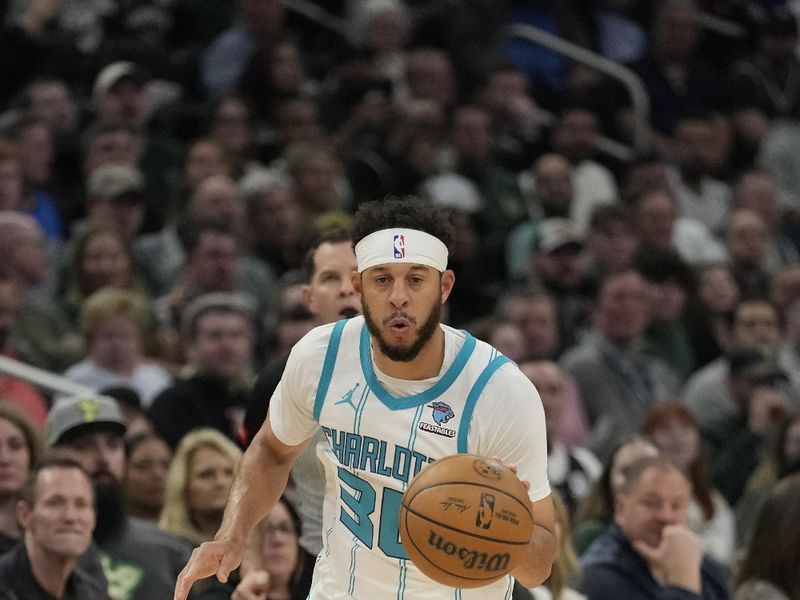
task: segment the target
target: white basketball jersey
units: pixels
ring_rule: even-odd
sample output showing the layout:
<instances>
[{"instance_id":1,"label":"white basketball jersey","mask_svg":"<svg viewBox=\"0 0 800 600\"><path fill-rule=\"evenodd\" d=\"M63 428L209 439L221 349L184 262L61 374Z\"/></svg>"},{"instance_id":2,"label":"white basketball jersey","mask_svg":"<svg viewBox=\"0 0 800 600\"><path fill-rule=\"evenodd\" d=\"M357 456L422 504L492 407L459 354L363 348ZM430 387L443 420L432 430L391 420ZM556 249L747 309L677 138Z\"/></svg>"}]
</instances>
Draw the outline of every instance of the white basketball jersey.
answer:
<instances>
[{"instance_id":1,"label":"white basketball jersey","mask_svg":"<svg viewBox=\"0 0 800 600\"><path fill-rule=\"evenodd\" d=\"M371 353L369 332L362 316L315 329L300 341L292 352L284 376L270 403L270 423L278 439L291 446L303 442L320 426L326 440L318 444L318 454L327 472L323 524L323 549L318 558L310 596L312 600L355 598L361 600L510 599L513 581L509 576L479 589L455 589L437 584L421 573L408 558L398 536L398 515L402 496L410 480L425 465L447 455L469 452L497 458L505 463L517 465L520 477L531 482L531 499L537 501L548 495L544 416L537 390L504 355L468 334L445 326L445 362L438 377L423 382L398 380L377 372Z\"/></svg>"}]
</instances>

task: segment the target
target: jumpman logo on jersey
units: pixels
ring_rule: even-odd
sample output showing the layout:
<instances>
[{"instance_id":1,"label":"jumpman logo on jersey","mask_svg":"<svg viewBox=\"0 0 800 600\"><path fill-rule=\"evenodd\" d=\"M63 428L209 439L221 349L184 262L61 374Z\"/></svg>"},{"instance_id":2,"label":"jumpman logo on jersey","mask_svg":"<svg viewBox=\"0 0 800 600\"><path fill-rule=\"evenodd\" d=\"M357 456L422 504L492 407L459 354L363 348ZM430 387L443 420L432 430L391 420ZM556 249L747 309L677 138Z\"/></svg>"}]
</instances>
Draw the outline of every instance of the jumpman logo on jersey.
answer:
<instances>
[{"instance_id":1,"label":"jumpman logo on jersey","mask_svg":"<svg viewBox=\"0 0 800 600\"><path fill-rule=\"evenodd\" d=\"M352 399L356 389L359 387L360 383L356 383L354 387L346 392L345 393L340 400L338 400L333 404L337 405L342 404L347 404L351 406L356 412L357 408L353 402Z\"/></svg>"}]
</instances>

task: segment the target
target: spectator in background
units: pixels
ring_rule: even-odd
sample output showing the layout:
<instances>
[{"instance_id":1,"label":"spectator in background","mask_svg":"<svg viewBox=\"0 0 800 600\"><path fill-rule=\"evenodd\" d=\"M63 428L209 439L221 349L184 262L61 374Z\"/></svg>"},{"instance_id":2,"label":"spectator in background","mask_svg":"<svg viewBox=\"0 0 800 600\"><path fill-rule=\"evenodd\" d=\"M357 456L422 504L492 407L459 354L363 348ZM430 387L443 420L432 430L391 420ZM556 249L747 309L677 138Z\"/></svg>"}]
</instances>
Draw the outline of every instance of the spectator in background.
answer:
<instances>
[{"instance_id":1,"label":"spectator in background","mask_svg":"<svg viewBox=\"0 0 800 600\"><path fill-rule=\"evenodd\" d=\"M725 242L730 264L731 271L743 297L763 297L769 286L769 274L765 269L767 255L768 239L768 234L765 222L759 214L750 210L740 209L731 213L725 232Z\"/></svg>"},{"instance_id":2,"label":"spectator in background","mask_svg":"<svg viewBox=\"0 0 800 600\"><path fill-rule=\"evenodd\" d=\"M759 464L748 479L744 493L736 506L737 541L741 545L747 545L752 537L756 519L764 503L780 482L789 476L800 473L800 414L795 413L785 417L780 424L775 435L769 442L769 450L760 460Z\"/></svg>"},{"instance_id":3,"label":"spectator in background","mask_svg":"<svg viewBox=\"0 0 800 600\"><path fill-rule=\"evenodd\" d=\"M93 538L101 550L103 570L113 597L137 600L172 600L177 575L188 559L191 547L182 540L163 531L151 524L131 516L127 512L123 493L124 459L123 439L125 428L118 405L113 399L105 397L71 397L59 401L49 412L45 440L53 456L70 458L78 462L90 475L95 492L97 511L97 523Z\"/></svg>"},{"instance_id":4,"label":"spectator in background","mask_svg":"<svg viewBox=\"0 0 800 600\"><path fill-rule=\"evenodd\" d=\"M513 321L502 316L490 316L473 321L466 329L475 337L490 344L506 357L518 364L524 361L527 355L525 337L521 330Z\"/></svg>"},{"instance_id":5,"label":"spectator in background","mask_svg":"<svg viewBox=\"0 0 800 600\"><path fill-rule=\"evenodd\" d=\"M191 375L178 380L155 399L148 412L156 433L175 449L185 434L198 427L212 427L232 440L243 443L243 425L246 397L250 390L253 364L254 326L252 306L245 297L235 293L216 292L201 295L192 301L181 314L181 338Z\"/></svg>"},{"instance_id":6,"label":"spectator in background","mask_svg":"<svg viewBox=\"0 0 800 600\"><path fill-rule=\"evenodd\" d=\"M308 595L311 582L309 575L311 571L305 563L309 559L302 551L298 543L301 521L292 504L283 496L263 521L257 525L243 561L242 570L246 573L230 598L234 600L246 600L251 596L245 595L245 590L255 593L254 597L283 598L290 600L304 600Z\"/></svg>"},{"instance_id":7,"label":"spectator in background","mask_svg":"<svg viewBox=\"0 0 800 600\"><path fill-rule=\"evenodd\" d=\"M89 175L86 186L86 221L76 224L72 234L80 233L87 225L101 225L116 227L131 244L141 230L144 222L148 195L143 174L136 166L118 164L99 165Z\"/></svg>"},{"instance_id":8,"label":"spectator in background","mask_svg":"<svg viewBox=\"0 0 800 600\"><path fill-rule=\"evenodd\" d=\"M181 438L169 468L163 507L159 521L159 528L191 541L194 546L199 546L202 542L211 540L221 524L223 514L235 471L243 452L224 435L213 429L202 428L191 431Z\"/></svg>"},{"instance_id":9,"label":"spectator in background","mask_svg":"<svg viewBox=\"0 0 800 600\"><path fill-rule=\"evenodd\" d=\"M657 133L666 136L672 136L680 116L689 110L704 109L727 109L729 102L726 79L720 77L718 73L698 52L701 33L700 15L697 2L693 0L668 0L659 4L652 21L651 46L647 55L630 66L641 79L650 97L650 122ZM617 116L618 125L624 133L629 133L633 122L626 106Z\"/></svg>"},{"instance_id":10,"label":"spectator in background","mask_svg":"<svg viewBox=\"0 0 800 600\"><path fill-rule=\"evenodd\" d=\"M449 112L456 98L457 92L457 83L454 76L452 62L449 55L443 50L430 47L420 47L410 51L406 76L410 100L431 100L436 102L444 112Z\"/></svg>"},{"instance_id":11,"label":"spectator in background","mask_svg":"<svg viewBox=\"0 0 800 600\"><path fill-rule=\"evenodd\" d=\"M800 516L800 476L793 476L780 484L761 508L752 539L748 546L746 555L738 571L736 578L736 600L790 600L800 595L800 582L797 577L800 570L800 541L798 537L800 530L796 525Z\"/></svg>"},{"instance_id":12,"label":"spectator in background","mask_svg":"<svg viewBox=\"0 0 800 600\"><path fill-rule=\"evenodd\" d=\"M0 374L0 397L5 402L13 405L25 413L27 418L39 428L43 427L47 416L48 406L46 399L36 388L27 382L5 374ZM16 322L21 305L21 299L15 283L0 273L0 356L16 359L17 355L12 349L9 341Z\"/></svg>"},{"instance_id":13,"label":"spectator in background","mask_svg":"<svg viewBox=\"0 0 800 600\"><path fill-rule=\"evenodd\" d=\"M491 116L486 110L476 105L465 105L457 108L453 115L450 137L455 156L454 171L468 179L478 187L482 201L481 213L488 226L489 232L485 245L491 249L502 248L502 243L510 228L518 224L525 218L526 212L523 198L513 173L500 166L494 158Z\"/></svg>"},{"instance_id":14,"label":"spectator in background","mask_svg":"<svg viewBox=\"0 0 800 600\"><path fill-rule=\"evenodd\" d=\"M575 379L591 424L591 438L588 447L601 457L606 456L615 437L636 431L641 425L648 410L656 403L670 397L677 390L677 377L668 367L656 359L642 354L638 345L648 324L649 300L645 281L637 272L628 270L609 275L600 285L592 312L592 332L583 341L562 356L561 365Z\"/></svg>"},{"instance_id":15,"label":"spectator in background","mask_svg":"<svg viewBox=\"0 0 800 600\"><path fill-rule=\"evenodd\" d=\"M63 281L64 294L62 301L65 313L73 323L77 323L81 307L87 298L96 291L108 287L127 289L144 295L148 293L148 288L135 260L129 239L116 227L101 224L90 226L74 243L74 251Z\"/></svg>"},{"instance_id":16,"label":"spectator in background","mask_svg":"<svg viewBox=\"0 0 800 600\"><path fill-rule=\"evenodd\" d=\"M256 152L256 128L251 108L244 98L235 93L227 93L216 101L210 112L208 132L210 138L218 143L223 149L231 165L231 174L237 181L252 171L264 168L252 157Z\"/></svg>"},{"instance_id":17,"label":"spectator in background","mask_svg":"<svg viewBox=\"0 0 800 600\"><path fill-rule=\"evenodd\" d=\"M540 395L545 413L548 450L548 478L552 487L559 493L570 516L574 515L579 504L589 494L594 483L601 475L602 465L594 454L585 448L578 446L567 448L561 440L561 425L564 420L567 398L566 393L567 387L565 375L555 363L549 361L521 362L519 368L534 384Z\"/></svg>"},{"instance_id":18,"label":"spectator in background","mask_svg":"<svg viewBox=\"0 0 800 600\"><path fill-rule=\"evenodd\" d=\"M732 598L724 569L704 553L702 540L688 528L688 509L691 499L691 483L679 468L663 457L641 459L629 467L622 485L615 495L614 522L605 534L596 540L582 557L583 577L580 588L590 600L615 600L619 598L642 600L656 598L666 592L679 597L726 600Z\"/></svg>"},{"instance_id":19,"label":"spectator in background","mask_svg":"<svg viewBox=\"0 0 800 600\"><path fill-rule=\"evenodd\" d=\"M235 88L240 81L251 58L261 44L276 40L284 24L285 9L281 0L237 0L237 15L234 23L215 38L207 48L202 58L201 67L201 78L207 95L212 98L217 98Z\"/></svg>"},{"instance_id":20,"label":"spectator in background","mask_svg":"<svg viewBox=\"0 0 800 600\"><path fill-rule=\"evenodd\" d=\"M544 119L542 113L530 94L530 83L525 73L511 61L502 61L489 68L479 94L480 104L490 115L492 122L492 129L495 153L501 165L515 172L521 171L533 163L535 157L540 154L544 143L543 134Z\"/></svg>"},{"instance_id":21,"label":"spectator in background","mask_svg":"<svg viewBox=\"0 0 800 600\"><path fill-rule=\"evenodd\" d=\"M758 36L759 48L750 58L735 65L733 70L732 89L735 111L733 116L738 136L751 152L761 144L767 135L773 120L791 120L800 117L800 90L793 83L793 78L800 74L800 63L795 53L798 42L798 29L796 17L788 6L778 6L769 9Z\"/></svg>"},{"instance_id":22,"label":"spectator in background","mask_svg":"<svg viewBox=\"0 0 800 600\"><path fill-rule=\"evenodd\" d=\"M518 177L520 187L525 195L528 220L521 223L507 234L506 247L507 276L511 280L518 280L524 276L530 255L534 248L537 235L537 227L542 220L553 217L568 218L572 215L574 194L571 165L562 155L549 153L541 156L534 162L529 172L523 172Z\"/></svg>"},{"instance_id":23,"label":"spectator in background","mask_svg":"<svg viewBox=\"0 0 800 600\"><path fill-rule=\"evenodd\" d=\"M528 277L529 281L546 289L553 297L558 308L560 330L565 340L578 339L586 324L593 290L587 289L586 265L582 258L584 242L570 219L554 217L545 219L539 223L534 249L529 260Z\"/></svg>"},{"instance_id":24,"label":"spectator in background","mask_svg":"<svg viewBox=\"0 0 800 600\"><path fill-rule=\"evenodd\" d=\"M613 519L615 497L625 481L626 471L630 466L642 458L658 456L659 452L654 444L642 436L636 434L618 441L603 464L602 474L595 482L590 493L579 506L574 521L573 544L580 557L596 538L603 534Z\"/></svg>"},{"instance_id":25,"label":"spectator in background","mask_svg":"<svg viewBox=\"0 0 800 600\"><path fill-rule=\"evenodd\" d=\"M629 195L629 201L633 206L636 226L642 248L651 248L661 250L676 250L684 260L691 264L700 266L712 262L720 262L726 258L725 250L704 224L694 219L680 216L675 195L667 185L653 187L646 186L637 190L634 185Z\"/></svg>"},{"instance_id":26,"label":"spectator in background","mask_svg":"<svg viewBox=\"0 0 800 600\"><path fill-rule=\"evenodd\" d=\"M87 358L71 366L65 373L66 377L95 391L114 386L126 385L138 393L144 408L149 407L155 397L170 385L172 377L164 368L146 358L147 337L152 336L152 321L146 298L132 291L110 287L95 292L87 298L81 309L81 327L88 352Z\"/></svg>"},{"instance_id":27,"label":"spectator in background","mask_svg":"<svg viewBox=\"0 0 800 600\"><path fill-rule=\"evenodd\" d=\"M732 315L740 297L738 286L727 263L711 263L700 268L697 274L697 299L688 304L686 316L693 348L696 358L696 369L701 368L720 357L729 345L729 332Z\"/></svg>"},{"instance_id":28,"label":"spectator in background","mask_svg":"<svg viewBox=\"0 0 800 600\"><path fill-rule=\"evenodd\" d=\"M636 253L640 243L639 235L635 226L633 211L627 205L620 203L599 205L592 212L585 241L585 259L587 263L587 276L591 279L600 279L609 273L624 270L633 266Z\"/></svg>"},{"instance_id":29,"label":"spectator in background","mask_svg":"<svg viewBox=\"0 0 800 600\"><path fill-rule=\"evenodd\" d=\"M782 204L781 193L775 176L767 170L754 168L743 173L739 178L734 188L732 207L733 211L742 210L751 210L760 215L767 229L767 249L763 264L764 269L772 275L782 267L800 262L800 255L797 248L785 229L786 209Z\"/></svg>"},{"instance_id":30,"label":"spectator in background","mask_svg":"<svg viewBox=\"0 0 800 600\"><path fill-rule=\"evenodd\" d=\"M13 548L23 533L17 518L16 507L20 492L30 472L43 457L43 448L40 436L29 419L22 413L5 402L0 402L0 466L4 475L0 482L0 556ZM1 395L0 399L5 400Z\"/></svg>"},{"instance_id":31,"label":"spectator in background","mask_svg":"<svg viewBox=\"0 0 800 600\"><path fill-rule=\"evenodd\" d=\"M692 500L688 509L688 521L690 529L702 538L705 551L722 565L729 566L733 564L735 544L735 527L733 511L727 502L711 483L705 461L700 430L697 422L685 406L677 402L668 402L653 407L647 416L642 431L660 451L661 455L667 457L688 476L692 486Z\"/></svg>"},{"instance_id":32,"label":"spectator in background","mask_svg":"<svg viewBox=\"0 0 800 600\"><path fill-rule=\"evenodd\" d=\"M63 184L70 190L75 190L72 194L61 198L61 212L67 221L72 222L85 216L86 192L87 182L93 172L100 166L117 165L137 168L142 152L142 140L134 130L118 122L95 122L84 129L81 136L80 172L65 174L68 184ZM79 173L83 173L83 178L79 178Z\"/></svg>"},{"instance_id":33,"label":"spectator in background","mask_svg":"<svg viewBox=\"0 0 800 600\"><path fill-rule=\"evenodd\" d=\"M0 275L14 282L20 301L19 308L6 348L11 350L21 359L48 370L62 371L83 356L82 340L74 332L65 316L46 294L41 297L41 289L47 285L49 267L43 232L34 219L27 215L9 211L0 211Z\"/></svg>"},{"instance_id":34,"label":"spectator in background","mask_svg":"<svg viewBox=\"0 0 800 600\"><path fill-rule=\"evenodd\" d=\"M309 229L322 214L332 211L344 209L346 204L346 193L340 188L340 164L330 148L322 143L313 145L296 147L287 152L285 169L292 181L294 194L301 216L301 221Z\"/></svg>"},{"instance_id":35,"label":"spectator in background","mask_svg":"<svg viewBox=\"0 0 800 600\"><path fill-rule=\"evenodd\" d=\"M227 226L218 222L188 220L177 230L186 257L179 275L166 294L157 299L154 304L160 331L161 341L167 356L172 360L181 362L179 332L182 315L188 305L201 295L214 292L235 293L243 295L252 306L255 318L260 318L273 303L271 287L263 265L254 264L258 276L253 279L254 286L245 277L254 270L248 268L250 263L242 256L244 240Z\"/></svg>"},{"instance_id":36,"label":"spectator in background","mask_svg":"<svg viewBox=\"0 0 800 600\"><path fill-rule=\"evenodd\" d=\"M733 507L741 498L748 480L757 467L768 445L768 441L773 438L789 408L785 387L787 376L774 361L755 355L741 367L741 374L733 370L740 367L731 359L731 375L743 379L737 414L721 418L709 424L704 430L704 436L710 452L712 478L715 485Z\"/></svg>"},{"instance_id":37,"label":"spectator in background","mask_svg":"<svg viewBox=\"0 0 800 600\"><path fill-rule=\"evenodd\" d=\"M599 206L617 201L619 194L615 180L610 170L596 161L597 145L600 132L597 116L588 106L568 105L562 109L551 135L551 146L553 151L566 157L571 163L574 194L570 213L579 233L583 234L587 232L592 214Z\"/></svg>"},{"instance_id":38,"label":"spectator in background","mask_svg":"<svg viewBox=\"0 0 800 600\"><path fill-rule=\"evenodd\" d=\"M107 396L116 400L120 409L126 429L125 436L126 443L134 438L142 434L153 434L153 429L152 424L142 406L141 400L136 391L129 387L125 386L112 386L99 390L100 395Z\"/></svg>"},{"instance_id":39,"label":"spectator in background","mask_svg":"<svg viewBox=\"0 0 800 600\"><path fill-rule=\"evenodd\" d=\"M104 66L95 79L92 90L92 103L99 122L119 122L139 135L141 146L141 154L138 164L147 183L147 208L144 228L148 231L154 231L163 226L169 204L170 179L178 167L182 152L178 143L156 130L147 128L153 116L155 107L146 87L150 78L139 65L128 61L118 61Z\"/></svg>"},{"instance_id":40,"label":"spectator in background","mask_svg":"<svg viewBox=\"0 0 800 600\"><path fill-rule=\"evenodd\" d=\"M26 301L36 300L47 301L52 300L53 271L49 264L45 234L33 217L10 211L0 211L0 270L16 282Z\"/></svg>"},{"instance_id":41,"label":"spectator in background","mask_svg":"<svg viewBox=\"0 0 800 600\"><path fill-rule=\"evenodd\" d=\"M210 137L199 137L192 141L187 147L180 170L180 174L174 192L174 197L171 202L171 209L170 222L180 216L187 204L189 199L199 184L207 178L213 176L232 176L232 164L227 152L220 142Z\"/></svg>"},{"instance_id":42,"label":"spectator in background","mask_svg":"<svg viewBox=\"0 0 800 600\"><path fill-rule=\"evenodd\" d=\"M553 297L541 288L527 287L513 287L504 292L498 302L495 312L500 319L506 319L514 325L522 335L524 341L523 356L516 362L555 360L560 354L564 338L559 329L557 306ZM560 439L567 447L582 446L588 441L589 431L588 421L575 383L570 376L565 378L565 403L562 420L559 425Z\"/></svg>"},{"instance_id":43,"label":"spectator in background","mask_svg":"<svg viewBox=\"0 0 800 600\"><path fill-rule=\"evenodd\" d=\"M733 352L755 348L762 350L767 356L775 357L781 344L782 334L778 312L768 301L757 299L743 299L735 305L728 323L726 355L722 356L694 373L686 383L682 391L683 402L688 406L703 427L721 418L736 414L738 409L734 397L734 389L730 385L730 368L729 355Z\"/></svg>"},{"instance_id":44,"label":"spectator in background","mask_svg":"<svg viewBox=\"0 0 800 600\"><path fill-rule=\"evenodd\" d=\"M69 224L80 212L82 182L80 177L81 169L81 112L71 89L66 81L57 77L41 76L31 80L22 92L22 109L28 118L45 123L50 130L54 142L55 152L49 185L45 188L53 197L56 202L59 216L62 220L62 235L68 231Z\"/></svg>"},{"instance_id":45,"label":"spectator in background","mask_svg":"<svg viewBox=\"0 0 800 600\"><path fill-rule=\"evenodd\" d=\"M713 157L715 129L711 115L706 113L696 113L679 117L672 140L672 151L674 158L674 168L668 172L671 189L674 191L680 216L694 219L702 223L713 233L719 235L724 230L731 202L731 190L729 186L713 176Z\"/></svg>"},{"instance_id":46,"label":"spectator in background","mask_svg":"<svg viewBox=\"0 0 800 600\"><path fill-rule=\"evenodd\" d=\"M63 238L65 231L61 216L58 211L57 202L46 189L51 178L55 157L55 149L52 131L46 121L25 116L12 125L9 136L16 149L23 182L21 199L19 209L33 216L37 221L51 242L58 242Z\"/></svg>"},{"instance_id":47,"label":"spectator in background","mask_svg":"<svg viewBox=\"0 0 800 600\"><path fill-rule=\"evenodd\" d=\"M172 452L163 440L151 433L142 433L128 439L126 443L126 462L123 482L128 512L133 516L157 524L165 501L167 475L172 458Z\"/></svg>"},{"instance_id":48,"label":"spectator in background","mask_svg":"<svg viewBox=\"0 0 800 600\"><path fill-rule=\"evenodd\" d=\"M240 181L240 190L246 206L246 216L253 255L262 261L278 278L290 270L301 266L302 258L299 246L302 228L299 208L295 199L290 180L284 176L274 171L262 171L251 173Z\"/></svg>"},{"instance_id":49,"label":"spectator in background","mask_svg":"<svg viewBox=\"0 0 800 600\"><path fill-rule=\"evenodd\" d=\"M0 598L11 600L18 598L33 600L56 598L64 600L108 600L104 582L92 578L76 565L90 546L96 522L96 503L91 481L87 473L75 462L63 460L51 460L35 468L22 491L16 507L17 516L24 531L23 542L0 559Z\"/></svg>"},{"instance_id":50,"label":"spectator in background","mask_svg":"<svg viewBox=\"0 0 800 600\"><path fill-rule=\"evenodd\" d=\"M650 321L643 335L644 353L660 360L667 364L683 383L696 369L696 361L686 318L688 304L695 301L695 282L693 270L673 251L645 250L637 255L635 268L647 282L651 303Z\"/></svg>"}]
</instances>

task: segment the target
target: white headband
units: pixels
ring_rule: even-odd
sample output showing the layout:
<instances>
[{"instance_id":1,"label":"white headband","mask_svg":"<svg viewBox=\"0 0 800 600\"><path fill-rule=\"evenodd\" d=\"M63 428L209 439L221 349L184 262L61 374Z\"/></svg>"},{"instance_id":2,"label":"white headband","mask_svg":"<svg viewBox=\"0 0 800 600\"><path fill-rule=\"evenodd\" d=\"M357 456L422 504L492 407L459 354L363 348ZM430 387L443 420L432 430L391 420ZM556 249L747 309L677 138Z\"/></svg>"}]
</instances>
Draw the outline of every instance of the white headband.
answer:
<instances>
[{"instance_id":1,"label":"white headband","mask_svg":"<svg viewBox=\"0 0 800 600\"><path fill-rule=\"evenodd\" d=\"M443 273L447 268L448 251L445 244L433 235L418 230L398 228L400 229L386 229L374 232L365 237L355 245L355 250L358 272L360 273L367 269L378 265L392 263L410 263L427 265Z\"/></svg>"}]
</instances>

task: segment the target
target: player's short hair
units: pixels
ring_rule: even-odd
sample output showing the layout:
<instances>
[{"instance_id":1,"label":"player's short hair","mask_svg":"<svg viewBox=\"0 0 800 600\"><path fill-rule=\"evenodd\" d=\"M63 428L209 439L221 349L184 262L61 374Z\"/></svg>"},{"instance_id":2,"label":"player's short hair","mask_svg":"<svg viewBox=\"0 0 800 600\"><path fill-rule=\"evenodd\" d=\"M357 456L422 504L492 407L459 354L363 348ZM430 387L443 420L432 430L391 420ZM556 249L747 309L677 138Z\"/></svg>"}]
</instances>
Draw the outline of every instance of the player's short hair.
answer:
<instances>
[{"instance_id":1,"label":"player's short hair","mask_svg":"<svg viewBox=\"0 0 800 600\"><path fill-rule=\"evenodd\" d=\"M397 228L413 229L427 233L439 239L448 249L452 253L454 237L454 230L449 211L413 196L402 197L388 197L380 201L367 202L360 205L355 215L352 225L352 237L354 246L364 238L372 233L386 229Z\"/></svg>"}]
</instances>

